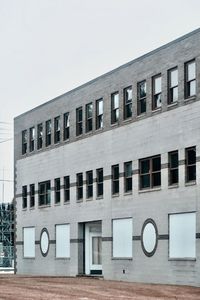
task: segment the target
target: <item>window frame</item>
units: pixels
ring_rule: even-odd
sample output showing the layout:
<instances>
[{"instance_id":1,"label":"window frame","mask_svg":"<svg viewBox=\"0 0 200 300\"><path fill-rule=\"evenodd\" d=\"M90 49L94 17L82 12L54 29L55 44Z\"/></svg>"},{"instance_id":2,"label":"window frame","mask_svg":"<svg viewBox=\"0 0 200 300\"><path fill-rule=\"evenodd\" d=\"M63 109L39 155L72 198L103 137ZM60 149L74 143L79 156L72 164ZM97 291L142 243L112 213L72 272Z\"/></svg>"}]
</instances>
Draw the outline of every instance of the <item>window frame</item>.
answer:
<instances>
[{"instance_id":1,"label":"window frame","mask_svg":"<svg viewBox=\"0 0 200 300\"><path fill-rule=\"evenodd\" d=\"M97 169L96 170L96 192L97 198L103 197L104 191L104 181L103 172L103 168L99 168ZM100 177L102 176L102 181L100 181ZM102 189L102 193L100 193L101 187ZM102 175L100 175L100 172L102 172Z\"/></svg>"},{"instance_id":2,"label":"window frame","mask_svg":"<svg viewBox=\"0 0 200 300\"><path fill-rule=\"evenodd\" d=\"M132 193L133 188L132 183L132 171L133 173L132 166L132 161L127 161L129 162L125 162L124 165L124 193ZM128 164L129 165L131 165L131 176L127 176L126 173ZM129 181L131 182L131 189L128 189Z\"/></svg>"},{"instance_id":3,"label":"window frame","mask_svg":"<svg viewBox=\"0 0 200 300\"><path fill-rule=\"evenodd\" d=\"M86 105L85 113L86 115L85 122L86 124L85 123L86 128L85 126L86 130L86 133L93 131L93 103L91 102L87 104ZM90 105L92 108L92 116L89 116L89 109Z\"/></svg>"},{"instance_id":4,"label":"window frame","mask_svg":"<svg viewBox=\"0 0 200 300\"><path fill-rule=\"evenodd\" d=\"M27 154L27 153L28 147L27 149L28 141L28 131L27 130L23 130L22 133L22 155Z\"/></svg>"},{"instance_id":5,"label":"window frame","mask_svg":"<svg viewBox=\"0 0 200 300\"><path fill-rule=\"evenodd\" d=\"M60 142L61 140L61 123L60 116L58 116L54 118L54 144L56 144Z\"/></svg>"},{"instance_id":6,"label":"window frame","mask_svg":"<svg viewBox=\"0 0 200 300\"><path fill-rule=\"evenodd\" d=\"M23 185L25 186L22 186L22 209L27 209L27 203L28 205L27 201L28 193L27 189L27 185Z\"/></svg>"},{"instance_id":7,"label":"window frame","mask_svg":"<svg viewBox=\"0 0 200 300\"><path fill-rule=\"evenodd\" d=\"M158 74L153 76L152 79L152 109L153 111L161 108L162 106L162 74L160 73ZM157 93L156 93L155 89L156 91L156 79L157 79L160 78L161 80L161 91ZM160 97L160 106L157 105L157 98L159 99Z\"/></svg>"},{"instance_id":8,"label":"window frame","mask_svg":"<svg viewBox=\"0 0 200 300\"><path fill-rule=\"evenodd\" d=\"M112 172L111 178L112 180L112 196L119 195L119 181L120 177L119 168L119 164L115 164L114 166L113 164L111 168ZM118 174L118 175L115 179L115 169L119 169L117 170Z\"/></svg>"},{"instance_id":9,"label":"window frame","mask_svg":"<svg viewBox=\"0 0 200 300\"><path fill-rule=\"evenodd\" d=\"M161 155L159 154L154 156L145 158L139 160L139 187L140 191L147 190L151 189L160 188L162 183L161 182L161 172L162 168L161 161ZM156 171L153 171L153 160L159 158L160 158L160 170ZM143 161L149 161L149 171L144 173L141 173L142 168L141 166ZM157 174L155 173L160 173L160 185L153 185L153 175ZM142 176L146 176L148 175L149 177L149 186L143 188L141 182L142 184Z\"/></svg>"},{"instance_id":10,"label":"window frame","mask_svg":"<svg viewBox=\"0 0 200 300\"><path fill-rule=\"evenodd\" d=\"M86 174L86 198L88 199L93 198L93 171L91 170L89 171L87 171ZM91 179L90 177L91 175Z\"/></svg>"},{"instance_id":11,"label":"window frame","mask_svg":"<svg viewBox=\"0 0 200 300\"><path fill-rule=\"evenodd\" d=\"M52 141L51 139L52 133L52 124L51 119L50 119L46 121L45 126L45 133L46 147L50 146Z\"/></svg>"},{"instance_id":12,"label":"window frame","mask_svg":"<svg viewBox=\"0 0 200 300\"><path fill-rule=\"evenodd\" d=\"M192 98L190 97L195 97L197 93L197 76L196 65L196 61L195 59L191 59L193 60L188 61L184 64L185 76L185 99ZM189 73L188 66L193 63L194 63L195 67L195 78L190 80L188 78ZM191 95L190 92L191 82L195 82L195 94Z\"/></svg>"},{"instance_id":13,"label":"window frame","mask_svg":"<svg viewBox=\"0 0 200 300\"><path fill-rule=\"evenodd\" d=\"M38 205L39 207L46 206L50 206L51 204L51 181L49 180L41 182L38 183ZM44 193L41 193L41 186L44 185ZM44 198L44 203L41 204L41 196L45 197Z\"/></svg>"},{"instance_id":14,"label":"window frame","mask_svg":"<svg viewBox=\"0 0 200 300\"><path fill-rule=\"evenodd\" d=\"M143 80L137 83L137 114L138 116L146 113L147 107L146 98L147 100L147 84L146 80ZM144 83L145 85L145 96L143 97L141 97L140 92L140 86ZM142 108L142 101L144 101L145 105L145 111L142 111L141 106Z\"/></svg>"},{"instance_id":15,"label":"window frame","mask_svg":"<svg viewBox=\"0 0 200 300\"><path fill-rule=\"evenodd\" d=\"M168 87L168 96L167 94L168 105L175 103L178 101L178 92L177 93L177 99L175 100L174 100L172 95L173 95L174 88L175 89L179 90L178 89L178 67L176 66L172 68L167 71ZM173 71L177 71L177 85L172 86L171 81L171 76L172 72L175 72Z\"/></svg>"},{"instance_id":16,"label":"window frame","mask_svg":"<svg viewBox=\"0 0 200 300\"><path fill-rule=\"evenodd\" d=\"M71 113L67 112L63 115L63 140L68 140L70 136L70 114Z\"/></svg>"},{"instance_id":17,"label":"window frame","mask_svg":"<svg viewBox=\"0 0 200 300\"><path fill-rule=\"evenodd\" d=\"M129 86L123 89L124 110L124 120L131 119L133 115L133 110L132 112L133 106L133 90L132 86ZM131 93L132 95L131 100L129 100L127 97L127 93L128 95L127 91L130 90L131 88ZM130 107L131 114L130 116L128 115L129 107ZM130 101L131 102L128 102L126 101Z\"/></svg>"},{"instance_id":18,"label":"window frame","mask_svg":"<svg viewBox=\"0 0 200 300\"><path fill-rule=\"evenodd\" d=\"M29 152L33 152L35 149L35 128L33 125L29 130Z\"/></svg>"},{"instance_id":19,"label":"window frame","mask_svg":"<svg viewBox=\"0 0 200 300\"><path fill-rule=\"evenodd\" d=\"M35 206L35 184L30 184L30 208L36 207Z\"/></svg>"},{"instance_id":20,"label":"window frame","mask_svg":"<svg viewBox=\"0 0 200 300\"><path fill-rule=\"evenodd\" d=\"M37 126L37 150L38 150L42 149L43 145L43 123L39 123Z\"/></svg>"},{"instance_id":21,"label":"window frame","mask_svg":"<svg viewBox=\"0 0 200 300\"><path fill-rule=\"evenodd\" d=\"M56 204L60 204L61 200L61 185L60 178L55 178L54 181L54 193L55 197L54 202Z\"/></svg>"},{"instance_id":22,"label":"window frame","mask_svg":"<svg viewBox=\"0 0 200 300\"><path fill-rule=\"evenodd\" d=\"M99 103L102 102L102 108L104 105L103 106L104 102L103 104L103 98L99 98L101 99L96 100L96 130L104 128L103 127L103 111L101 115L99 112L100 109L98 108L100 107Z\"/></svg>"},{"instance_id":23,"label":"window frame","mask_svg":"<svg viewBox=\"0 0 200 300\"><path fill-rule=\"evenodd\" d=\"M69 176L65 176L64 179L64 203L66 203L70 202L70 176L68 175Z\"/></svg>"},{"instance_id":24,"label":"window frame","mask_svg":"<svg viewBox=\"0 0 200 300\"><path fill-rule=\"evenodd\" d=\"M168 152L168 185L171 186L177 186L179 182L179 155L178 150L173 150L175 151ZM173 154L177 154L178 158L177 157L177 162L178 162L176 167L172 167L171 164L172 164L171 159L172 155L175 155ZM173 179L172 173L174 172L177 171L177 182L172 182L172 177Z\"/></svg>"},{"instance_id":25,"label":"window frame","mask_svg":"<svg viewBox=\"0 0 200 300\"><path fill-rule=\"evenodd\" d=\"M111 94L111 125L115 124L119 122L119 93L118 91ZM118 107L115 108L114 106L114 102L115 96L117 96L118 94Z\"/></svg>"},{"instance_id":26,"label":"window frame","mask_svg":"<svg viewBox=\"0 0 200 300\"><path fill-rule=\"evenodd\" d=\"M196 168L197 170L196 165L197 160L196 159L196 154L195 157L195 163L189 164L188 161L189 160L188 156L188 152L192 150L195 151L195 155L196 153L196 146L191 146L193 147L189 147L185 149L185 182L188 183L194 182L195 184L196 180ZM188 170L194 167L195 167L195 179L189 180L189 172Z\"/></svg>"},{"instance_id":27,"label":"window frame","mask_svg":"<svg viewBox=\"0 0 200 300\"><path fill-rule=\"evenodd\" d=\"M79 136L83 134L83 110L82 105L80 108L79 106L76 110L76 136ZM81 112L81 120L79 120L80 115L79 114L80 110Z\"/></svg>"},{"instance_id":28,"label":"window frame","mask_svg":"<svg viewBox=\"0 0 200 300\"><path fill-rule=\"evenodd\" d=\"M83 173L77 173L76 175L76 179L77 195L77 201L82 201L83 199Z\"/></svg>"}]
</instances>

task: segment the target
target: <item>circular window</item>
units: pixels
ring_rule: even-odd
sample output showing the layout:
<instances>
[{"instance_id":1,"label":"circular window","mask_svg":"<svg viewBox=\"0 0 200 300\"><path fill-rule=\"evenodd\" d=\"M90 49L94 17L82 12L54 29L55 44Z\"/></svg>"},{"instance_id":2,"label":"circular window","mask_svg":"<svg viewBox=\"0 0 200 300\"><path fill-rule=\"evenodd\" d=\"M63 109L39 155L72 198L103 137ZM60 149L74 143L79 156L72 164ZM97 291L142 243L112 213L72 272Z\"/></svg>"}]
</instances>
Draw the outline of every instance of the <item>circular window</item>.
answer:
<instances>
[{"instance_id":1,"label":"circular window","mask_svg":"<svg viewBox=\"0 0 200 300\"><path fill-rule=\"evenodd\" d=\"M142 248L145 254L146 255L150 257L151 256L153 256L156 250L158 241L158 233L156 223L151 219L147 219L144 223L142 228L142 232L141 236L142 236L141 240L142 244Z\"/></svg>"},{"instance_id":2,"label":"circular window","mask_svg":"<svg viewBox=\"0 0 200 300\"><path fill-rule=\"evenodd\" d=\"M40 241L40 246L41 252L43 256L47 256L49 249L49 234L47 229L45 228L43 228L41 232Z\"/></svg>"}]
</instances>

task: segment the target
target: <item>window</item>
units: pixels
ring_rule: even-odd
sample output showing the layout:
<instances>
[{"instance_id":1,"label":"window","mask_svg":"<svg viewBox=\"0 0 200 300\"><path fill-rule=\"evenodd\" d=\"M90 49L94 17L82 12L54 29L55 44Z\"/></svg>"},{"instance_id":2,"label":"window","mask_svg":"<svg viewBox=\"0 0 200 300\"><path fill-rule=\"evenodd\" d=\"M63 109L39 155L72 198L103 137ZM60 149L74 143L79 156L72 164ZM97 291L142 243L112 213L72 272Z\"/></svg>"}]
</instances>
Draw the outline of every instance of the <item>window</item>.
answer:
<instances>
[{"instance_id":1,"label":"window","mask_svg":"<svg viewBox=\"0 0 200 300\"><path fill-rule=\"evenodd\" d=\"M155 76L152 79L153 94L152 97L152 110L154 110L160 107L161 107L162 102L161 101L161 76L160 74Z\"/></svg>"},{"instance_id":2,"label":"window","mask_svg":"<svg viewBox=\"0 0 200 300\"><path fill-rule=\"evenodd\" d=\"M70 176L65 176L64 179L64 202L69 202L70 200Z\"/></svg>"},{"instance_id":3,"label":"window","mask_svg":"<svg viewBox=\"0 0 200 300\"><path fill-rule=\"evenodd\" d=\"M137 88L137 114L139 115L145 113L146 113L146 82L145 80L143 81L138 83Z\"/></svg>"},{"instance_id":4,"label":"window","mask_svg":"<svg viewBox=\"0 0 200 300\"><path fill-rule=\"evenodd\" d=\"M39 183L39 206L46 205L50 205L51 201L51 185L50 181L51 180Z\"/></svg>"},{"instance_id":5,"label":"window","mask_svg":"<svg viewBox=\"0 0 200 300\"><path fill-rule=\"evenodd\" d=\"M113 220L112 224L113 226L113 257L116 258L132 258L132 234L133 236L132 229L132 218L128 218L124 219L117 219Z\"/></svg>"},{"instance_id":6,"label":"window","mask_svg":"<svg viewBox=\"0 0 200 300\"><path fill-rule=\"evenodd\" d=\"M96 129L104 128L103 127L103 99L100 99L96 101Z\"/></svg>"},{"instance_id":7,"label":"window","mask_svg":"<svg viewBox=\"0 0 200 300\"><path fill-rule=\"evenodd\" d=\"M36 185L32 184L30 186L30 207L34 207L35 205L35 186Z\"/></svg>"},{"instance_id":8,"label":"window","mask_svg":"<svg viewBox=\"0 0 200 300\"><path fill-rule=\"evenodd\" d=\"M77 176L77 200L79 200L83 199L83 173L78 173Z\"/></svg>"},{"instance_id":9,"label":"window","mask_svg":"<svg viewBox=\"0 0 200 300\"><path fill-rule=\"evenodd\" d=\"M97 190L97 197L99 197L103 196L103 168L100 168L96 170L96 174Z\"/></svg>"},{"instance_id":10,"label":"window","mask_svg":"<svg viewBox=\"0 0 200 300\"><path fill-rule=\"evenodd\" d=\"M181 213L179 214L173 214L169 215L169 257L173 259L180 258L185 258L183 259L192 258L196 258L196 213Z\"/></svg>"},{"instance_id":11,"label":"window","mask_svg":"<svg viewBox=\"0 0 200 300\"><path fill-rule=\"evenodd\" d=\"M46 146L52 145L51 144L51 120L47 120L49 121L46 121Z\"/></svg>"},{"instance_id":12,"label":"window","mask_svg":"<svg viewBox=\"0 0 200 300\"><path fill-rule=\"evenodd\" d=\"M89 198L93 197L93 171L90 171L86 172L86 197Z\"/></svg>"},{"instance_id":13,"label":"window","mask_svg":"<svg viewBox=\"0 0 200 300\"><path fill-rule=\"evenodd\" d=\"M124 119L127 119L132 117L132 87L128 87L124 89Z\"/></svg>"},{"instance_id":14,"label":"window","mask_svg":"<svg viewBox=\"0 0 200 300\"><path fill-rule=\"evenodd\" d=\"M169 164L169 185L173 185L178 184L179 175L178 174L178 167L179 163L178 158L178 151L173 151L168 154Z\"/></svg>"},{"instance_id":15,"label":"window","mask_svg":"<svg viewBox=\"0 0 200 300\"><path fill-rule=\"evenodd\" d=\"M118 122L119 118L119 94L117 91L115 94L114 92L111 96L111 124L115 124L114 123Z\"/></svg>"},{"instance_id":16,"label":"window","mask_svg":"<svg viewBox=\"0 0 200 300\"><path fill-rule=\"evenodd\" d=\"M94 104L90 103L86 105L86 132L92 131L93 127L93 105Z\"/></svg>"},{"instance_id":17,"label":"window","mask_svg":"<svg viewBox=\"0 0 200 300\"><path fill-rule=\"evenodd\" d=\"M35 127L33 127L29 129L29 140L30 142L29 141L30 148L30 152L34 151L35 145Z\"/></svg>"},{"instance_id":18,"label":"window","mask_svg":"<svg viewBox=\"0 0 200 300\"><path fill-rule=\"evenodd\" d=\"M177 101L178 101L178 69L177 67L170 70L168 70L168 104L171 104Z\"/></svg>"},{"instance_id":19,"label":"window","mask_svg":"<svg viewBox=\"0 0 200 300\"><path fill-rule=\"evenodd\" d=\"M158 187L161 185L161 160L160 155L140 160L140 189L142 189Z\"/></svg>"},{"instance_id":20,"label":"window","mask_svg":"<svg viewBox=\"0 0 200 300\"><path fill-rule=\"evenodd\" d=\"M196 147L190 147L185 150L186 164L186 182L196 181Z\"/></svg>"},{"instance_id":21,"label":"window","mask_svg":"<svg viewBox=\"0 0 200 300\"><path fill-rule=\"evenodd\" d=\"M132 162L127 162L125 163L124 164L124 189L125 193L133 191L132 190Z\"/></svg>"},{"instance_id":22,"label":"window","mask_svg":"<svg viewBox=\"0 0 200 300\"><path fill-rule=\"evenodd\" d=\"M64 140L65 140L69 139L70 135L70 117L69 113L65 113L64 116L64 122L63 126L64 124L63 128L65 129L63 129L64 133L63 131Z\"/></svg>"},{"instance_id":23,"label":"window","mask_svg":"<svg viewBox=\"0 0 200 300\"><path fill-rule=\"evenodd\" d=\"M54 182L55 184L55 201L56 205L58 203L60 203L60 178L56 178Z\"/></svg>"},{"instance_id":24,"label":"window","mask_svg":"<svg viewBox=\"0 0 200 300\"><path fill-rule=\"evenodd\" d=\"M56 225L56 258L69 258L70 256L70 225L68 224L63 224L61 225Z\"/></svg>"},{"instance_id":25,"label":"window","mask_svg":"<svg viewBox=\"0 0 200 300\"><path fill-rule=\"evenodd\" d=\"M41 123L42 124L38 124L37 129L37 148L38 150L42 148L43 144L43 124Z\"/></svg>"},{"instance_id":26,"label":"window","mask_svg":"<svg viewBox=\"0 0 200 300\"><path fill-rule=\"evenodd\" d=\"M23 186L22 189L22 207L23 209L27 208L27 186Z\"/></svg>"},{"instance_id":27,"label":"window","mask_svg":"<svg viewBox=\"0 0 200 300\"><path fill-rule=\"evenodd\" d=\"M192 96L196 95L196 69L195 60L193 60L191 61L186 63L185 66L185 98L188 98Z\"/></svg>"},{"instance_id":28,"label":"window","mask_svg":"<svg viewBox=\"0 0 200 300\"><path fill-rule=\"evenodd\" d=\"M55 118L54 121L54 143L59 143L60 141L60 116L59 116Z\"/></svg>"},{"instance_id":29,"label":"window","mask_svg":"<svg viewBox=\"0 0 200 300\"><path fill-rule=\"evenodd\" d=\"M112 195L118 194L119 192L119 165L116 165L112 166Z\"/></svg>"},{"instance_id":30,"label":"window","mask_svg":"<svg viewBox=\"0 0 200 300\"><path fill-rule=\"evenodd\" d=\"M26 154L27 152L27 130L23 130L25 131L22 131L22 154Z\"/></svg>"},{"instance_id":31,"label":"window","mask_svg":"<svg viewBox=\"0 0 200 300\"><path fill-rule=\"evenodd\" d=\"M76 135L78 136L82 134L83 132L83 118L82 107L81 107L77 109L76 110Z\"/></svg>"},{"instance_id":32,"label":"window","mask_svg":"<svg viewBox=\"0 0 200 300\"><path fill-rule=\"evenodd\" d=\"M33 227L27 227L23 228L23 242L24 258L34 258L35 256L35 228Z\"/></svg>"}]
</instances>

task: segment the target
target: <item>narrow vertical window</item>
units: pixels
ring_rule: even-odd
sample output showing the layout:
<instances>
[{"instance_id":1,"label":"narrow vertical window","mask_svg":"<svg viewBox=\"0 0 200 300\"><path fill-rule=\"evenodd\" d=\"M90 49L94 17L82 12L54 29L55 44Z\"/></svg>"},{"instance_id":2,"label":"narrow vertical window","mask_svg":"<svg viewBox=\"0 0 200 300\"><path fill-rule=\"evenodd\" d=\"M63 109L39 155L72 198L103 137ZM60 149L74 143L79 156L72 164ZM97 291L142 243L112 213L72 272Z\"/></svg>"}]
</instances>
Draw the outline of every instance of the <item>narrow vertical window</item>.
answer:
<instances>
[{"instance_id":1,"label":"narrow vertical window","mask_svg":"<svg viewBox=\"0 0 200 300\"><path fill-rule=\"evenodd\" d=\"M37 129L37 148L38 150L42 148L43 144L43 124L41 123L42 124L38 124Z\"/></svg>"},{"instance_id":2,"label":"narrow vertical window","mask_svg":"<svg viewBox=\"0 0 200 300\"><path fill-rule=\"evenodd\" d=\"M125 193L133 191L132 190L132 162L127 162L125 163L124 164L124 189Z\"/></svg>"},{"instance_id":3,"label":"narrow vertical window","mask_svg":"<svg viewBox=\"0 0 200 300\"><path fill-rule=\"evenodd\" d=\"M30 148L29 148L31 153L33 150L34 152L35 146L35 127L31 127L33 128L30 128L29 133L29 144Z\"/></svg>"},{"instance_id":4,"label":"narrow vertical window","mask_svg":"<svg viewBox=\"0 0 200 300\"><path fill-rule=\"evenodd\" d=\"M124 89L124 119L127 119L132 117L132 87L128 87Z\"/></svg>"},{"instance_id":5,"label":"narrow vertical window","mask_svg":"<svg viewBox=\"0 0 200 300\"><path fill-rule=\"evenodd\" d=\"M93 127L93 105L94 104L90 103L86 105L86 132L88 132L92 131Z\"/></svg>"},{"instance_id":6,"label":"narrow vertical window","mask_svg":"<svg viewBox=\"0 0 200 300\"><path fill-rule=\"evenodd\" d=\"M159 187L161 184L161 159L160 155L152 157L143 159L140 160L140 171L139 169L140 175L140 189L152 188Z\"/></svg>"},{"instance_id":7,"label":"narrow vertical window","mask_svg":"<svg viewBox=\"0 0 200 300\"><path fill-rule=\"evenodd\" d=\"M35 205L35 186L36 185L32 184L30 186L30 207L34 207Z\"/></svg>"},{"instance_id":8,"label":"narrow vertical window","mask_svg":"<svg viewBox=\"0 0 200 300\"><path fill-rule=\"evenodd\" d=\"M22 189L22 207L23 209L27 208L27 186L23 186Z\"/></svg>"},{"instance_id":9,"label":"narrow vertical window","mask_svg":"<svg viewBox=\"0 0 200 300\"><path fill-rule=\"evenodd\" d=\"M152 94L153 92L152 97L152 110L154 110L160 107L161 107L162 102L161 99L161 90L162 92L161 85L161 76L160 74L155 76L152 79Z\"/></svg>"},{"instance_id":10,"label":"narrow vertical window","mask_svg":"<svg viewBox=\"0 0 200 300\"><path fill-rule=\"evenodd\" d=\"M70 176L65 176L64 179L64 201L65 203L70 201Z\"/></svg>"},{"instance_id":11,"label":"narrow vertical window","mask_svg":"<svg viewBox=\"0 0 200 300\"><path fill-rule=\"evenodd\" d=\"M111 124L115 124L114 123L118 122L119 118L119 94L117 91L115 94L114 92L111 96Z\"/></svg>"},{"instance_id":12,"label":"narrow vertical window","mask_svg":"<svg viewBox=\"0 0 200 300\"><path fill-rule=\"evenodd\" d=\"M51 185L50 180L48 181L42 182L38 184L39 203L39 206L46 205L50 205L51 201Z\"/></svg>"},{"instance_id":13,"label":"narrow vertical window","mask_svg":"<svg viewBox=\"0 0 200 300\"><path fill-rule=\"evenodd\" d=\"M82 107L81 107L77 109L76 110L76 135L78 136L82 134L83 132L83 116Z\"/></svg>"},{"instance_id":14,"label":"narrow vertical window","mask_svg":"<svg viewBox=\"0 0 200 300\"><path fill-rule=\"evenodd\" d=\"M83 199L83 173L78 173L77 176L77 200L79 200Z\"/></svg>"},{"instance_id":15,"label":"narrow vertical window","mask_svg":"<svg viewBox=\"0 0 200 300\"><path fill-rule=\"evenodd\" d=\"M52 145L51 144L51 120L47 120L49 121L46 121L46 146Z\"/></svg>"},{"instance_id":16,"label":"narrow vertical window","mask_svg":"<svg viewBox=\"0 0 200 300\"><path fill-rule=\"evenodd\" d=\"M193 60L191 61L186 63L185 66L185 98L188 98L192 96L196 95L196 67L195 60Z\"/></svg>"},{"instance_id":17,"label":"narrow vertical window","mask_svg":"<svg viewBox=\"0 0 200 300\"><path fill-rule=\"evenodd\" d=\"M178 184L178 178L179 180L178 171L178 163L179 165L178 158L178 151L173 151L168 154L169 164L169 185L174 185Z\"/></svg>"},{"instance_id":18,"label":"narrow vertical window","mask_svg":"<svg viewBox=\"0 0 200 300\"><path fill-rule=\"evenodd\" d=\"M178 69L177 67L170 70L168 70L168 104L171 104L177 101L178 101Z\"/></svg>"},{"instance_id":19,"label":"narrow vertical window","mask_svg":"<svg viewBox=\"0 0 200 300\"><path fill-rule=\"evenodd\" d=\"M119 165L117 164L118 165L113 165L112 168L112 195L118 194L119 192Z\"/></svg>"},{"instance_id":20,"label":"narrow vertical window","mask_svg":"<svg viewBox=\"0 0 200 300\"><path fill-rule=\"evenodd\" d=\"M97 186L96 184L97 193L97 197L102 197L103 195L103 168L100 168L96 170L96 180Z\"/></svg>"},{"instance_id":21,"label":"narrow vertical window","mask_svg":"<svg viewBox=\"0 0 200 300\"><path fill-rule=\"evenodd\" d=\"M59 116L55 118L54 121L54 143L59 143L60 141L60 116Z\"/></svg>"},{"instance_id":22,"label":"narrow vertical window","mask_svg":"<svg viewBox=\"0 0 200 300\"><path fill-rule=\"evenodd\" d=\"M138 83L137 88L137 114L140 115L144 113L146 113L146 82L145 80L143 81Z\"/></svg>"},{"instance_id":23,"label":"narrow vertical window","mask_svg":"<svg viewBox=\"0 0 200 300\"><path fill-rule=\"evenodd\" d=\"M86 173L86 197L88 198L92 198L93 196L93 171L89 171L87 172Z\"/></svg>"},{"instance_id":24,"label":"narrow vertical window","mask_svg":"<svg viewBox=\"0 0 200 300\"><path fill-rule=\"evenodd\" d=\"M55 188L55 202L56 204L60 203L60 178L56 178L54 182Z\"/></svg>"},{"instance_id":25,"label":"narrow vertical window","mask_svg":"<svg viewBox=\"0 0 200 300\"><path fill-rule=\"evenodd\" d=\"M196 181L196 147L190 147L185 150L186 160L186 182Z\"/></svg>"},{"instance_id":26,"label":"narrow vertical window","mask_svg":"<svg viewBox=\"0 0 200 300\"><path fill-rule=\"evenodd\" d=\"M69 139L70 135L70 117L69 113L65 113L64 116L64 120L63 118L64 122L63 120L64 123L63 126L64 124L63 129L63 136L64 140L65 140Z\"/></svg>"},{"instance_id":27,"label":"narrow vertical window","mask_svg":"<svg viewBox=\"0 0 200 300\"><path fill-rule=\"evenodd\" d=\"M25 131L22 131L22 154L26 154L27 152L27 130L23 130Z\"/></svg>"},{"instance_id":28,"label":"narrow vertical window","mask_svg":"<svg viewBox=\"0 0 200 300\"><path fill-rule=\"evenodd\" d=\"M100 99L96 101L96 129L104 128L103 127L103 99Z\"/></svg>"}]
</instances>

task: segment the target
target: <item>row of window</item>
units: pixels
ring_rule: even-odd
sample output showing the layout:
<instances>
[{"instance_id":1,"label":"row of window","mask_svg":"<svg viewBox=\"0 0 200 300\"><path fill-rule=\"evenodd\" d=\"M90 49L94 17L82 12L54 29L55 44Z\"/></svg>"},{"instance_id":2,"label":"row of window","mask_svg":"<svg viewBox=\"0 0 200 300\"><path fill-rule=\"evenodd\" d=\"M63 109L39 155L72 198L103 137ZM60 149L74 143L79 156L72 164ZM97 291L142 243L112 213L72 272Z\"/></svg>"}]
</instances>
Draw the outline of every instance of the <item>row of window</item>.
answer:
<instances>
[{"instance_id":1,"label":"row of window","mask_svg":"<svg viewBox=\"0 0 200 300\"><path fill-rule=\"evenodd\" d=\"M145 158L139 160L139 188L140 190L156 188L161 186L161 155L156 155L156 156ZM103 168L96 169L96 177L95 181L92 170L86 172L86 198L88 199L93 197L93 184L96 180L96 198L103 197L104 187L104 179ZM195 182L196 178L196 147L185 148L185 176L186 182ZM179 163L178 150L168 153L169 186L177 185L179 181ZM46 205L50 205L51 201L51 180L38 183L39 206ZM133 173L132 166L132 161L124 162L124 192L127 193L132 192L133 187L132 178ZM119 164L111 166L111 171L112 195L119 195L119 181L120 179ZM83 173L77 173L76 178L77 200L83 200L83 187L84 183L83 178ZM61 200L61 179L57 177L54 181L54 186L55 204L59 204ZM70 176L64 176L64 202L66 203L70 201ZM30 207L35 207L35 184L30 184ZM27 186L22 186L22 207L27 208L27 199L28 195Z\"/></svg>"},{"instance_id":2,"label":"row of window","mask_svg":"<svg viewBox=\"0 0 200 300\"><path fill-rule=\"evenodd\" d=\"M185 99L196 95L196 66L195 59L186 63L185 64ZM52 120L47 120L45 124L45 146L48 147L54 142L56 144L61 141L61 117L57 116L54 120L54 141L52 139ZM178 101L178 67L168 70L168 105ZM155 110L161 107L162 103L162 78L161 74L152 77L152 110ZM137 113L138 115L146 113L146 99L147 95L146 80L145 80L137 84ZM133 103L132 85L124 89L123 94L124 120L132 117L133 113L132 105ZM120 104L119 91L111 94L111 124L117 123L119 119L119 106ZM85 105L85 133L93 131L93 103L91 102ZM103 98L96 100L96 119L95 129L97 130L103 127ZM76 135L78 136L83 134L83 108L82 106L76 109ZM63 141L68 140L70 136L70 118L69 111L63 115ZM38 150L42 148L44 143L43 132L44 130L43 123L37 124L37 148ZM36 130L34 126L29 129L29 152L33 152L35 150ZM28 151L28 131L24 130L22 133L22 154L26 154Z\"/></svg>"}]
</instances>

